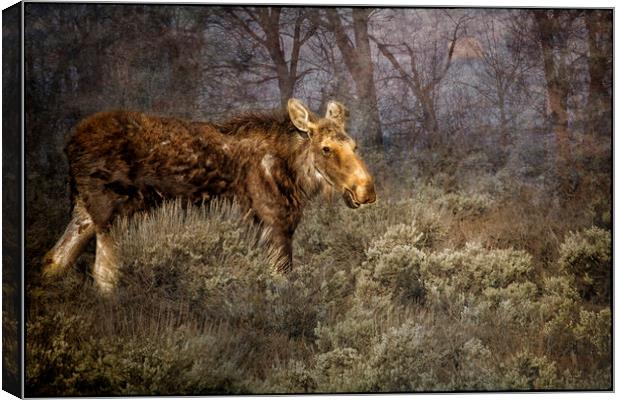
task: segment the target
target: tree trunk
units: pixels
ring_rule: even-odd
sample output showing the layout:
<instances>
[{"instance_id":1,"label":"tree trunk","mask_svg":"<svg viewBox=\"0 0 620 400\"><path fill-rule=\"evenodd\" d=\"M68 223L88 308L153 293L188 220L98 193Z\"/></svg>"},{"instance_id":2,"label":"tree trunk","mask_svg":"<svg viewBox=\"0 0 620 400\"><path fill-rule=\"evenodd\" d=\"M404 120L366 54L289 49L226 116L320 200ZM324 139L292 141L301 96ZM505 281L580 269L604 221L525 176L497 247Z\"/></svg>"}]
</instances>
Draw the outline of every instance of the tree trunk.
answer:
<instances>
[{"instance_id":1,"label":"tree trunk","mask_svg":"<svg viewBox=\"0 0 620 400\"><path fill-rule=\"evenodd\" d=\"M297 77L291 75L280 40L280 21L281 9L273 7L268 9L261 9L260 13L261 19L261 27L265 33L265 46L275 67L280 94L281 106L285 109L289 98L293 97L295 82Z\"/></svg>"},{"instance_id":2,"label":"tree trunk","mask_svg":"<svg viewBox=\"0 0 620 400\"><path fill-rule=\"evenodd\" d=\"M441 146L443 141L437 120L435 106L434 102L429 92L431 88L427 88L426 90L421 90L416 94L421 105L422 109L423 120L422 120L425 131L429 137L428 143L430 150L436 149Z\"/></svg>"},{"instance_id":3,"label":"tree trunk","mask_svg":"<svg viewBox=\"0 0 620 400\"><path fill-rule=\"evenodd\" d=\"M292 46L290 54L286 54L282 39L283 33L281 29L282 19L281 21L282 7L265 7L247 8L241 8L225 14L226 18L232 23L234 27L260 45L266 50L273 65L279 89L281 106L285 109L289 99L293 97L296 84L304 72L298 73L300 61L301 47L312 36L312 30L302 33L303 21L307 18L306 13L299 11L293 27ZM243 18L242 14L246 15L258 25L259 31ZM262 37L260 30L264 35Z\"/></svg>"},{"instance_id":4,"label":"tree trunk","mask_svg":"<svg viewBox=\"0 0 620 400\"><path fill-rule=\"evenodd\" d=\"M357 63L358 69L355 75L356 90L360 101L359 105L361 114L366 116L366 132L369 134L370 144L379 147L383 147L383 141L380 123L380 118L377 105L377 99L376 90L374 82L374 69L371 54L371 50L368 32L369 9L354 8L352 12L353 14L353 23L357 54Z\"/></svg>"},{"instance_id":5,"label":"tree trunk","mask_svg":"<svg viewBox=\"0 0 620 400\"><path fill-rule=\"evenodd\" d=\"M371 54L370 42L368 32L368 25L370 10L361 8L352 9L355 45L352 44L345 31L336 9L326 9L330 27L335 36L336 42L355 84L358 101L357 110L364 120L364 129L366 133L365 144L373 147L382 148L383 140L377 103L377 98L374 80L374 71Z\"/></svg>"},{"instance_id":6,"label":"tree trunk","mask_svg":"<svg viewBox=\"0 0 620 400\"><path fill-rule=\"evenodd\" d=\"M433 91L436 87L431 83L426 85L421 82L419 76L420 75L415 66L414 55L413 51L409 48L409 54L411 58L411 78L394 55L385 44L377 43L379 50L399 73L404 82L416 97L420 103L422 111L422 123L425 131L428 137L427 145L433 149L438 147L441 143L443 138L441 137L436 115L435 104L433 100Z\"/></svg>"},{"instance_id":7,"label":"tree trunk","mask_svg":"<svg viewBox=\"0 0 620 400\"><path fill-rule=\"evenodd\" d=\"M510 136L508 130L508 123L506 115L505 94L501 88L498 92L498 107L500 114L500 134L501 144L503 149L510 145Z\"/></svg>"},{"instance_id":8,"label":"tree trunk","mask_svg":"<svg viewBox=\"0 0 620 400\"><path fill-rule=\"evenodd\" d=\"M610 133L611 125L605 127L603 123L608 119L605 117L611 106L611 100L609 92L605 86L605 82L609 69L607 65L607 55L611 53L611 44L612 40L611 35L611 13L603 10L586 11L585 24L587 29L588 37L589 57L588 55L589 91L585 119L588 125L587 130L590 136L595 136L595 133L606 134Z\"/></svg>"},{"instance_id":9,"label":"tree trunk","mask_svg":"<svg viewBox=\"0 0 620 400\"><path fill-rule=\"evenodd\" d=\"M569 95L567 81L568 77L560 76L560 70L564 70L563 66L557 64L554 57L554 43L558 41L558 33L559 25L557 19L557 15L549 16L548 11L535 11L534 16L539 40L541 46L546 84L548 113L552 128L555 137L560 164L559 169L565 168L569 161L570 157L569 151L570 138L568 130L568 117L567 100Z\"/></svg>"}]
</instances>

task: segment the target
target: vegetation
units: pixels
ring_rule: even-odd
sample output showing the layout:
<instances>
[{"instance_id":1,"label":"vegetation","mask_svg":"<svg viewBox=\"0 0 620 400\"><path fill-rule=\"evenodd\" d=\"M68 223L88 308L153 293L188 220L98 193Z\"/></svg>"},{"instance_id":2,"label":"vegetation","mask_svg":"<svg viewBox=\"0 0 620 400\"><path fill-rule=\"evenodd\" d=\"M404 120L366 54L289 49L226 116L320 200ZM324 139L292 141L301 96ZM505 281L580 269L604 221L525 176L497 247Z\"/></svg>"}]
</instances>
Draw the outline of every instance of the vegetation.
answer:
<instances>
[{"instance_id":1,"label":"vegetation","mask_svg":"<svg viewBox=\"0 0 620 400\"><path fill-rule=\"evenodd\" d=\"M611 383L611 317L606 276L611 271L609 230L595 226L571 232L553 219L544 222L563 239L553 247L539 250L557 255L548 263L530 253L530 245L497 246L497 240L487 228L498 207L509 207L510 198L498 198L481 213L469 214L445 206L468 201L421 183L413 196L405 201L385 188L378 204L353 211L334 201L310 209L296 237L296 269L285 278L271 268L270 251L261 241L261 228L244 223L236 205L217 202L200 207L172 203L128 221L121 221L113 228L122 261L122 277L115 297L102 298L78 269L49 287L31 286L26 378L32 395L268 393L554 389L607 389ZM531 227L542 223L534 212L520 221ZM85 265L93 259L85 254L80 261ZM466 222L468 241L461 240ZM585 227L593 222L585 219L579 222Z\"/></svg>"}]
</instances>

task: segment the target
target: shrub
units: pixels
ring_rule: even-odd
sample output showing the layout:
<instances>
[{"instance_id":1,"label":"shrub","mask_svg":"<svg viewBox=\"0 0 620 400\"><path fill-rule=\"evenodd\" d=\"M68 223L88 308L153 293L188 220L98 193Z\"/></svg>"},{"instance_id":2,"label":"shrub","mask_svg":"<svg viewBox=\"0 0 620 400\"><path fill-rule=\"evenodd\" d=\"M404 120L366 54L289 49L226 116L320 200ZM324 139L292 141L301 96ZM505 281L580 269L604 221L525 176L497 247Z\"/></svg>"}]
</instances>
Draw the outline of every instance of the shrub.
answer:
<instances>
[{"instance_id":1,"label":"shrub","mask_svg":"<svg viewBox=\"0 0 620 400\"><path fill-rule=\"evenodd\" d=\"M92 383L92 377L82 375L77 373L82 369L76 363L80 362L84 365L92 365L97 358L90 345L76 347L75 338L83 331L88 331L89 325L82 317L63 313L56 313L45 318L31 318L28 323L26 334L27 347L26 358L28 362L26 366L25 376L28 383L27 387L34 388L34 395L57 395L61 394L70 395L80 393L81 389L87 392ZM98 379L92 390L109 390L111 382L107 379ZM80 388L76 387L79 381Z\"/></svg>"},{"instance_id":2,"label":"shrub","mask_svg":"<svg viewBox=\"0 0 620 400\"><path fill-rule=\"evenodd\" d=\"M603 359L611 357L611 347L612 343L611 332L612 321L610 308L605 308L597 312L593 311L581 310L579 323L574 326L573 330L576 338L581 341L590 344Z\"/></svg>"},{"instance_id":3,"label":"shrub","mask_svg":"<svg viewBox=\"0 0 620 400\"><path fill-rule=\"evenodd\" d=\"M333 262L347 262L363 257L364 251L370 242L375 239L377 234L381 234L392 224L400 220L413 220L413 210L409 202L394 202L390 200L378 202L371 207L366 207L355 210L351 210L345 207L338 201L330 203L314 205L307 210L302 221L295 234L295 241L299 250L299 256L303 258L307 254L314 255L332 249L337 249L337 252L332 252Z\"/></svg>"},{"instance_id":4,"label":"shrub","mask_svg":"<svg viewBox=\"0 0 620 400\"><path fill-rule=\"evenodd\" d=\"M436 366L441 365L441 359L446 356L433 340L433 334L424 326L409 322L397 328L393 328L387 333L383 335L381 339L372 349L367 367L368 378L373 391L392 391L396 392L407 391L434 390L441 389Z\"/></svg>"},{"instance_id":5,"label":"shrub","mask_svg":"<svg viewBox=\"0 0 620 400\"><path fill-rule=\"evenodd\" d=\"M318 388L320 392L332 392L336 391L353 392L364 392L369 390L368 384L363 375L363 359L356 349L346 347L344 348L337 348L326 353L322 353L315 357L316 362L315 375L319 384Z\"/></svg>"},{"instance_id":6,"label":"shrub","mask_svg":"<svg viewBox=\"0 0 620 400\"><path fill-rule=\"evenodd\" d=\"M572 329L578 318L579 310L579 297L573 285L573 281L565 276L551 276L553 277L544 278L541 287L541 295L537 302L537 311L534 315L539 319L539 324L535 324L534 327L539 326L541 338L547 354L553 354L558 358L566 358L571 357L573 351L575 340Z\"/></svg>"},{"instance_id":7,"label":"shrub","mask_svg":"<svg viewBox=\"0 0 620 400\"><path fill-rule=\"evenodd\" d=\"M315 379L315 371L307 366L303 361L297 360L292 360L286 365L274 368L270 371L271 375L269 379L257 384L256 389L256 393L275 393L284 394L305 393L314 392L317 388L317 383Z\"/></svg>"},{"instance_id":8,"label":"shrub","mask_svg":"<svg viewBox=\"0 0 620 400\"><path fill-rule=\"evenodd\" d=\"M350 211L340 204L323 203L309 209L295 237L295 269L285 277L273 271L273 251L265 245L260 227L249 225L234 204L220 203L199 207L172 203L120 223L113 229L122 264L119 288L113 298L99 298L91 282L76 270L42 288L38 280L29 280L28 361L26 376L33 395L97 395L248 393L288 393L366 391L497 390L565 388L609 388L611 380L611 309L598 303L604 278L592 279L590 288L596 295L582 297L584 285L609 259L609 232L593 229L567 236L561 253L556 239L546 240L553 248L542 262L539 253L524 251L522 234L542 222L528 218L515 234L510 228L513 222L502 222L507 241L471 241L466 228L493 216L482 209L494 208L495 199L475 212L477 200L457 185L451 196L436 186L409 180L402 200L387 195L373 206ZM85 254L77 266L81 268L92 262L92 254ZM518 215L523 208L512 208L508 215ZM532 238L548 230L538 227ZM458 208L461 201L475 206Z\"/></svg>"},{"instance_id":9,"label":"shrub","mask_svg":"<svg viewBox=\"0 0 620 400\"><path fill-rule=\"evenodd\" d=\"M509 360L503 380L505 385L513 389L527 390L540 389L550 389L563 387L558 374L557 367L553 361L549 361L545 356L536 356L527 351L518 353Z\"/></svg>"},{"instance_id":10,"label":"shrub","mask_svg":"<svg viewBox=\"0 0 620 400\"><path fill-rule=\"evenodd\" d=\"M214 321L226 321L237 324L250 324L259 329L275 329L291 335L312 334L316 321L316 307L306 307L318 301L315 278L304 273L304 268L298 268L297 279L288 280L274 270L274 251L263 246L261 229L246 223L235 204L217 203L201 208L191 207L183 208L178 202L164 205L151 213L121 223L115 229L119 257L122 263L119 295L124 303L129 303L142 296L143 290L148 290L157 302L166 302L175 307L187 307L196 318Z\"/></svg>"},{"instance_id":11,"label":"shrub","mask_svg":"<svg viewBox=\"0 0 620 400\"><path fill-rule=\"evenodd\" d=\"M444 240L446 232L439 213L433 208L415 198L400 200L382 199L370 207L364 207L357 210L351 210L338 203L330 203L309 207L295 235L295 255L304 262L328 267L349 268L364 259L365 252L372 242L394 226L400 224L416 226L421 234L420 245L426 248L435 247Z\"/></svg>"},{"instance_id":12,"label":"shrub","mask_svg":"<svg viewBox=\"0 0 620 400\"><path fill-rule=\"evenodd\" d=\"M377 294L385 294L390 296L394 299L403 304L407 304L415 301L419 301L423 300L426 289L420 271L420 267L425 254L411 246L397 245L388 252L384 253L369 250L369 261L364 264L364 268L368 268L371 274L370 278L374 280L377 284Z\"/></svg>"},{"instance_id":13,"label":"shrub","mask_svg":"<svg viewBox=\"0 0 620 400\"><path fill-rule=\"evenodd\" d=\"M152 335L87 337L82 332L90 330L79 318L59 315L52 320L57 324L56 329L41 320L34 321L28 331L29 344L27 357L30 361L26 373L28 386L35 389L30 395L76 396L113 395L169 395L246 392L248 373L242 365L249 349L244 348L243 339L229 332L228 339L198 332L169 331L162 336ZM54 332L46 341L40 335L48 335Z\"/></svg>"},{"instance_id":14,"label":"shrub","mask_svg":"<svg viewBox=\"0 0 620 400\"><path fill-rule=\"evenodd\" d=\"M577 290L584 299L591 299L599 303L609 304L611 289L611 256L612 248L610 232L596 227L593 227L582 232L569 234L560 248L560 256L559 263L561 268L575 278Z\"/></svg>"},{"instance_id":15,"label":"shrub","mask_svg":"<svg viewBox=\"0 0 620 400\"><path fill-rule=\"evenodd\" d=\"M374 291L375 295L382 295L390 297L400 303L404 304L423 300L426 290L420 272L421 263L425 257L424 253L418 249L423 241L424 233L418 231L415 225L398 224L389 227L383 235L371 243L366 252L367 261L362 264L362 268L358 273L358 286L362 288L367 285L366 291Z\"/></svg>"},{"instance_id":16,"label":"shrub","mask_svg":"<svg viewBox=\"0 0 620 400\"><path fill-rule=\"evenodd\" d=\"M491 287L484 289L479 304L487 305L496 311L499 325L514 329L522 329L535 321L539 305L538 300L538 287L532 282L527 281L523 282L517 282L508 284L505 288L495 288Z\"/></svg>"},{"instance_id":17,"label":"shrub","mask_svg":"<svg viewBox=\"0 0 620 400\"><path fill-rule=\"evenodd\" d=\"M469 336L458 326L427 325L409 320L400 326L391 329L381 337L372 348L365 369L367 378L373 390L382 391L428 391L497 389L497 378L494 373L491 351L478 338Z\"/></svg>"},{"instance_id":18,"label":"shrub","mask_svg":"<svg viewBox=\"0 0 620 400\"><path fill-rule=\"evenodd\" d=\"M475 192L471 193L457 192L445 194L439 201L440 206L445 209L451 214L461 219L476 217L480 216L487 212L493 205L493 201L491 197L485 193Z\"/></svg>"},{"instance_id":19,"label":"shrub","mask_svg":"<svg viewBox=\"0 0 620 400\"><path fill-rule=\"evenodd\" d=\"M531 270L531 257L526 252L509 249L488 250L476 243L470 243L460 250L447 250L437 253L431 254L421 270L423 279L429 285L444 291L456 291L474 295L482 293L486 288L505 288L512 283L526 281Z\"/></svg>"},{"instance_id":20,"label":"shrub","mask_svg":"<svg viewBox=\"0 0 620 400\"><path fill-rule=\"evenodd\" d=\"M407 224L402 224L391 225L379 239L375 239L370 245L367 251L367 257L372 258L384 251L389 251L397 246L410 246L414 247L419 245L424 235L424 233L418 231L417 227L413 224Z\"/></svg>"},{"instance_id":21,"label":"shrub","mask_svg":"<svg viewBox=\"0 0 620 400\"><path fill-rule=\"evenodd\" d=\"M320 352L328 352L338 348L351 348L363 352L369 348L379 333L380 330L372 312L357 307L352 309L340 320L329 325L322 325L320 322L315 329L317 350Z\"/></svg>"},{"instance_id":22,"label":"shrub","mask_svg":"<svg viewBox=\"0 0 620 400\"><path fill-rule=\"evenodd\" d=\"M462 346L462 351L458 360L459 364L457 384L453 388L459 390L493 390L499 387L496 383L493 356L491 351L478 337L473 337L465 342Z\"/></svg>"}]
</instances>

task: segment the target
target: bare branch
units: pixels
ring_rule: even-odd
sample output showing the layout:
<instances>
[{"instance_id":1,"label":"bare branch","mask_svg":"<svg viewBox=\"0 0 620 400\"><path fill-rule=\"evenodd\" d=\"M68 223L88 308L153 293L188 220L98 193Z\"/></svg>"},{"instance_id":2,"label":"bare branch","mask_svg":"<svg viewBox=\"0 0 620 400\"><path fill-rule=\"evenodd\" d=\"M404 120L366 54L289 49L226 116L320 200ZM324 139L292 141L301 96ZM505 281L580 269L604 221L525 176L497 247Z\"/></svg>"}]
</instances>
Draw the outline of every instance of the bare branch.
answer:
<instances>
[{"instance_id":1,"label":"bare branch","mask_svg":"<svg viewBox=\"0 0 620 400\"><path fill-rule=\"evenodd\" d=\"M229 15L231 15L245 32L251 36L255 41L264 46L268 45L267 44L266 39L263 38L257 35L251 28L241 17L236 14L234 10L230 11ZM250 12L246 10L247 14L248 13Z\"/></svg>"}]
</instances>

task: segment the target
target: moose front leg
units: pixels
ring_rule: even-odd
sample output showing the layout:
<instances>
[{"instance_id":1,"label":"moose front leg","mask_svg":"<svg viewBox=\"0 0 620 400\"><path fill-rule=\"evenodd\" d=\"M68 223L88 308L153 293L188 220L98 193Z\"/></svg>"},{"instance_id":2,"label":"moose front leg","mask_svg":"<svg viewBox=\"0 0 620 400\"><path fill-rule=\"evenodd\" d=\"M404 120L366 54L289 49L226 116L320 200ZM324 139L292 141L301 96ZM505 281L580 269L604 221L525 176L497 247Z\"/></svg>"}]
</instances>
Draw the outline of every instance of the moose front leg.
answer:
<instances>
[{"instance_id":1,"label":"moose front leg","mask_svg":"<svg viewBox=\"0 0 620 400\"><path fill-rule=\"evenodd\" d=\"M112 238L108 232L102 232L96 234L96 255L92 273L95 283L101 292L105 294L112 292L116 284L118 273L118 259Z\"/></svg>"},{"instance_id":2,"label":"moose front leg","mask_svg":"<svg viewBox=\"0 0 620 400\"><path fill-rule=\"evenodd\" d=\"M292 259L293 261L292 252L292 234L277 229L272 231L271 241L273 246L278 250L278 258L276 262L276 269L280 272L284 273L288 273L292 268Z\"/></svg>"}]
</instances>

